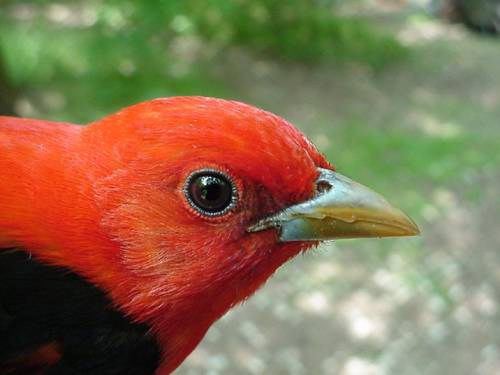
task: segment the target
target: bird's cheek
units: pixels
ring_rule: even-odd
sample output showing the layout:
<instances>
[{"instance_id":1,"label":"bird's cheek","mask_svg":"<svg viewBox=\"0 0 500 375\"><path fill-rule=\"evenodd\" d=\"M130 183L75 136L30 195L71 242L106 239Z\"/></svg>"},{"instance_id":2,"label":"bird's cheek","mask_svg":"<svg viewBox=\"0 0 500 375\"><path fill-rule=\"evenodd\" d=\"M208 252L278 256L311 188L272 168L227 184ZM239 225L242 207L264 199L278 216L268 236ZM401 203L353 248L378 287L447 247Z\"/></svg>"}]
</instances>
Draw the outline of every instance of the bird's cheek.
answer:
<instances>
[{"instance_id":1,"label":"bird's cheek","mask_svg":"<svg viewBox=\"0 0 500 375\"><path fill-rule=\"evenodd\" d=\"M224 274L225 281L221 285L223 287L217 290L225 290L226 295L220 296L225 303L221 303L228 308L236 302L246 299L258 290L263 284L281 265L301 251L312 245L309 243L303 243L299 242L289 243L279 243L276 231L268 231L258 235L248 236L243 239L230 248L234 252L233 259L227 259L226 265L222 261L216 266L220 266L220 270L219 275ZM233 287L228 289L228 284Z\"/></svg>"},{"instance_id":2,"label":"bird's cheek","mask_svg":"<svg viewBox=\"0 0 500 375\"><path fill-rule=\"evenodd\" d=\"M257 261L262 267L269 268L271 273L282 264L296 255L300 252L308 249L317 246L317 242L312 241L304 242L299 241L291 243L284 243L279 240L279 234L277 230L272 229L256 233L247 233L245 241L245 246L242 247L243 251L253 254Z\"/></svg>"}]
</instances>

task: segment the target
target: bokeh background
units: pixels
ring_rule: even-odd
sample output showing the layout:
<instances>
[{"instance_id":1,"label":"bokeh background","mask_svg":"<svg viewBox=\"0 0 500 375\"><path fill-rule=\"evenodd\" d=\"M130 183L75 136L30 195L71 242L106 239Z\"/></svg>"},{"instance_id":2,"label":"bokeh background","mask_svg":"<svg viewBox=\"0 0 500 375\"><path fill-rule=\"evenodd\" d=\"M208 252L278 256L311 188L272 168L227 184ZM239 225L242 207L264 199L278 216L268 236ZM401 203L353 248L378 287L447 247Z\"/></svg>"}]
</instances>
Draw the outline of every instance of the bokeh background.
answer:
<instances>
[{"instance_id":1,"label":"bokeh background","mask_svg":"<svg viewBox=\"0 0 500 375\"><path fill-rule=\"evenodd\" d=\"M177 371L178 375L215 374L339 374L343 375L414 374L500 374L500 195L500 24L500 2L496 0L459 1L351 0L215 0L119 1L113 0L37 1L0 1L0 113L85 123L130 104L155 97L196 94L238 99L281 114L302 129L343 173L378 190L416 219L423 232L420 238L406 239L339 241L325 245L285 265L266 286L245 304L229 313L210 330L203 342Z\"/></svg>"}]
</instances>

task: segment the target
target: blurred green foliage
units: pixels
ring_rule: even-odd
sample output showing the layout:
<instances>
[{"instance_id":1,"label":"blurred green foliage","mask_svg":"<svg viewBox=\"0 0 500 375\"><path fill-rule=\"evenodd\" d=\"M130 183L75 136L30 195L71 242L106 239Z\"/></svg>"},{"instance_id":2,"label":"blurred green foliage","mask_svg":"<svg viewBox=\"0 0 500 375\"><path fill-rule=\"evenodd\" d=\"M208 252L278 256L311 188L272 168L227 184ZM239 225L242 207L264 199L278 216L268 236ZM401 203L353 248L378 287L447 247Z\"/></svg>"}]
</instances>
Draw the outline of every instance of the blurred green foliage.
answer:
<instances>
[{"instance_id":1,"label":"blurred green foliage","mask_svg":"<svg viewBox=\"0 0 500 375\"><path fill-rule=\"evenodd\" d=\"M334 15L333 10L334 1L315 2L300 0L283 1L279 0L208 1L190 0L191 1L169 3L162 13L164 17L175 14L172 24L177 32L197 34L222 45L229 45L233 44L246 46L255 51L294 61L313 62L332 59L339 60L354 60L375 67L381 67L402 54L403 49L395 39L376 30L360 20L339 18Z\"/></svg>"},{"instance_id":2,"label":"blurred green foliage","mask_svg":"<svg viewBox=\"0 0 500 375\"><path fill-rule=\"evenodd\" d=\"M282 1L277 0L237 1L213 0L160 1L153 3L145 1L105 1L91 0L86 2L6 1L0 10L0 44L12 82L35 100L51 117L74 121L88 121L131 103L160 96L201 94L215 96L231 96L230 88L216 77L217 61L224 60L227 50L237 45L261 56L308 64L335 61L361 64L378 70L404 56L406 51L396 40L365 21L334 16L335 0L313 1L302 0ZM58 93L64 93L64 106L56 104L62 101Z\"/></svg>"}]
</instances>

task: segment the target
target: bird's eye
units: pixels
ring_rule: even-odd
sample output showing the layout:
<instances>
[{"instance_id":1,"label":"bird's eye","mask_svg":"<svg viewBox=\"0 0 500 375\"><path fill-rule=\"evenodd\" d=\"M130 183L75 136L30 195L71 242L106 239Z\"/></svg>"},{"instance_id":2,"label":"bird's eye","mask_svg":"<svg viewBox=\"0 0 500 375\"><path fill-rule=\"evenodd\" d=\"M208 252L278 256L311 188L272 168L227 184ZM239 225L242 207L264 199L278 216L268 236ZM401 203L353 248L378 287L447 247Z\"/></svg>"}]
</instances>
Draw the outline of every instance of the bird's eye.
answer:
<instances>
[{"instance_id":1,"label":"bird's eye","mask_svg":"<svg viewBox=\"0 0 500 375\"><path fill-rule=\"evenodd\" d=\"M203 170L192 173L187 180L184 189L184 193L190 205L199 212L207 216L219 216L224 214L236 205L237 197L237 190L230 178L225 174L219 171L213 170Z\"/></svg>"}]
</instances>

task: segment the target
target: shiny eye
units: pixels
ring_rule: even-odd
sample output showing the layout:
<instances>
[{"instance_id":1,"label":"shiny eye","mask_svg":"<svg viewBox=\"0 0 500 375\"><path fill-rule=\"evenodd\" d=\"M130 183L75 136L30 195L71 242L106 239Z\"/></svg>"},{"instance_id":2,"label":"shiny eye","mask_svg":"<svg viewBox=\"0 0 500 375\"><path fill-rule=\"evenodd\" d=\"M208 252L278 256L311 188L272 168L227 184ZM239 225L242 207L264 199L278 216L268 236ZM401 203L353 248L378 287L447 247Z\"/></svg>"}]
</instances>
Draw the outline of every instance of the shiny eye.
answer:
<instances>
[{"instance_id":1,"label":"shiny eye","mask_svg":"<svg viewBox=\"0 0 500 375\"><path fill-rule=\"evenodd\" d=\"M208 169L195 172L188 177L184 189L184 193L191 206L199 212L207 216L219 216L224 214L234 207L237 201L237 190L230 178L225 174L215 170Z\"/></svg>"}]
</instances>

